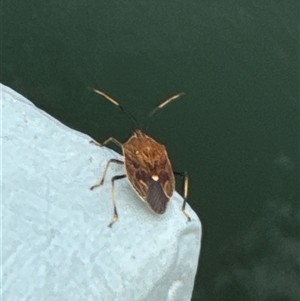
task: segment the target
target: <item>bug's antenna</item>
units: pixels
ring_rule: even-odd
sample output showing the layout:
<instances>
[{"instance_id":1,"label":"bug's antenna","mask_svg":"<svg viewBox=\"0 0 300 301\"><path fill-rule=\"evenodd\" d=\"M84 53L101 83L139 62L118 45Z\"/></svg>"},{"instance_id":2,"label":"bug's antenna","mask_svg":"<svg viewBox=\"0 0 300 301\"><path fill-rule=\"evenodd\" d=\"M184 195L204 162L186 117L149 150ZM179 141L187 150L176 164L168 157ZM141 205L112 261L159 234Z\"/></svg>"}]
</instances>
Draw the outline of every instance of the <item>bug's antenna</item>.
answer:
<instances>
[{"instance_id":1,"label":"bug's antenna","mask_svg":"<svg viewBox=\"0 0 300 301\"><path fill-rule=\"evenodd\" d=\"M135 117L128 111L123 107L114 99L112 98L108 95L102 91L101 91L97 89L93 89L94 92L98 94L103 96L104 97L108 100L115 105L129 117L131 121L132 121L135 123L135 127L137 125L137 121Z\"/></svg>"},{"instance_id":2,"label":"bug's antenna","mask_svg":"<svg viewBox=\"0 0 300 301\"><path fill-rule=\"evenodd\" d=\"M149 124L150 120L155 113L159 110L161 109L174 100L185 94L186 93L183 92L176 94L164 101L158 106L154 109L152 111L148 116L147 119L146 130L149 126Z\"/></svg>"}]
</instances>

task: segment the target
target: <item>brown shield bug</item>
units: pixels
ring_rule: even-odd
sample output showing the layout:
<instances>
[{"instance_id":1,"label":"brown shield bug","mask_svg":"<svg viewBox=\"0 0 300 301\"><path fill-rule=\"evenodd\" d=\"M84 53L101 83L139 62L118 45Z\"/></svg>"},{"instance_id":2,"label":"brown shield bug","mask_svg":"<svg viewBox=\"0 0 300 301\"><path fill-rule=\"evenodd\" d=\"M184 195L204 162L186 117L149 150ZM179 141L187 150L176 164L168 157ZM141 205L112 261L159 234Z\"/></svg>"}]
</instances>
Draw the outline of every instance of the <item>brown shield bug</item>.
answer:
<instances>
[{"instance_id":1,"label":"brown shield bug","mask_svg":"<svg viewBox=\"0 0 300 301\"><path fill-rule=\"evenodd\" d=\"M114 214L109 226L110 227L118 220L118 216L116 204L115 181L127 177L142 201L146 202L153 211L158 214L163 214L166 210L167 206L171 199L175 190L175 175L181 176L183 183L183 200L182 211L190 222L191 218L185 209L188 190L188 174L185 172L174 172L171 165L165 146L157 142L152 138L140 130L136 130L126 143L123 144L113 137L109 138L102 143L90 141L99 146L104 146L110 142L112 142L122 148L124 161L116 159L110 159L107 163L101 181L90 188L92 190L97 187L103 185L108 168L111 163L125 164L126 174L113 176L112 179L112 197L114 209ZM115 100L100 90L94 89L95 92L101 95L118 107L131 119L137 124L136 119ZM156 113L157 111L184 94L180 93L169 98L163 102L149 114L148 119Z\"/></svg>"}]
</instances>

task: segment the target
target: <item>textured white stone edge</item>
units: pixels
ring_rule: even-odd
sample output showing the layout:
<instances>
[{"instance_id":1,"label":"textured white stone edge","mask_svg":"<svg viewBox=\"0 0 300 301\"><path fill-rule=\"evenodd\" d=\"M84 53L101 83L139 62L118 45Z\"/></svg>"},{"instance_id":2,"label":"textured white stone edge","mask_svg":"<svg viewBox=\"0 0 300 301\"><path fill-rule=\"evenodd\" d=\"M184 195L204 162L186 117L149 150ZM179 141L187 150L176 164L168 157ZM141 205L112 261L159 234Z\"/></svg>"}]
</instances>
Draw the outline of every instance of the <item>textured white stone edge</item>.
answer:
<instances>
[{"instance_id":1,"label":"textured white stone edge","mask_svg":"<svg viewBox=\"0 0 300 301\"><path fill-rule=\"evenodd\" d=\"M58 300L108 300L158 300L179 301L190 300L199 258L201 235L201 223L191 208L187 206L193 220L189 223L181 211L182 199L176 192L166 213L161 216L152 213L136 194L127 179L118 181L116 185L119 220L111 229L106 226L112 218L111 184L109 180L105 182L104 186L94 191L90 191L89 187L99 180L109 158L123 158L111 150L88 144L91 138L65 126L35 106L28 100L6 86L1 85L1 113L2 177L1 181L2 201L2 300ZM113 165L108 174L108 180L112 175L125 173L123 167Z\"/></svg>"}]
</instances>

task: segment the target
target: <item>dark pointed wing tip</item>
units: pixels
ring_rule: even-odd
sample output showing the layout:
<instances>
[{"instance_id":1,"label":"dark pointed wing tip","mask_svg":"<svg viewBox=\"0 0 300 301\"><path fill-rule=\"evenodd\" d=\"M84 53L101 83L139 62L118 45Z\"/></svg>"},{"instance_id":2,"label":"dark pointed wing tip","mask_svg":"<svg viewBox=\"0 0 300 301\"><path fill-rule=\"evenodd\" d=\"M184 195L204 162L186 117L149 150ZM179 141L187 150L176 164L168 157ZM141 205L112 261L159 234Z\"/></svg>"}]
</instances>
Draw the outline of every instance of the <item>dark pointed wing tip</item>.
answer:
<instances>
[{"instance_id":1,"label":"dark pointed wing tip","mask_svg":"<svg viewBox=\"0 0 300 301\"><path fill-rule=\"evenodd\" d=\"M147 194L147 202L153 211L158 214L163 214L166 210L169 199L165 194L162 187L160 182L158 181L152 181L148 189Z\"/></svg>"}]
</instances>

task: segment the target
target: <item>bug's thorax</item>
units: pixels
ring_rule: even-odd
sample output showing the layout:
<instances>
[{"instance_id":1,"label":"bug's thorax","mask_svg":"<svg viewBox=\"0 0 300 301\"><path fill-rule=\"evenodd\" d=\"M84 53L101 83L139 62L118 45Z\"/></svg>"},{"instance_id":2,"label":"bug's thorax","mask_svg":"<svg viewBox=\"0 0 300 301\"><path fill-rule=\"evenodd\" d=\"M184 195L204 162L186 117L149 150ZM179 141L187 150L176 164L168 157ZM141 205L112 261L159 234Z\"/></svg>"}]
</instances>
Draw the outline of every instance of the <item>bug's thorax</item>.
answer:
<instances>
[{"instance_id":1,"label":"bug's thorax","mask_svg":"<svg viewBox=\"0 0 300 301\"><path fill-rule=\"evenodd\" d=\"M138 129L133 135L127 142L123 144L123 152L125 157L125 161L128 160L137 168L144 167L150 173L155 177L157 173L162 171L162 169L166 164L171 166L165 146L155 141L155 140Z\"/></svg>"},{"instance_id":2,"label":"bug's thorax","mask_svg":"<svg viewBox=\"0 0 300 301\"><path fill-rule=\"evenodd\" d=\"M127 176L134 187L142 199L147 202L156 213L164 213L167 205L175 190L175 181L172 168L165 146L159 143L138 129L127 142L123 144L123 151L125 159L125 164ZM153 194L161 199L159 208L153 203L152 205L150 199L154 200Z\"/></svg>"}]
</instances>

